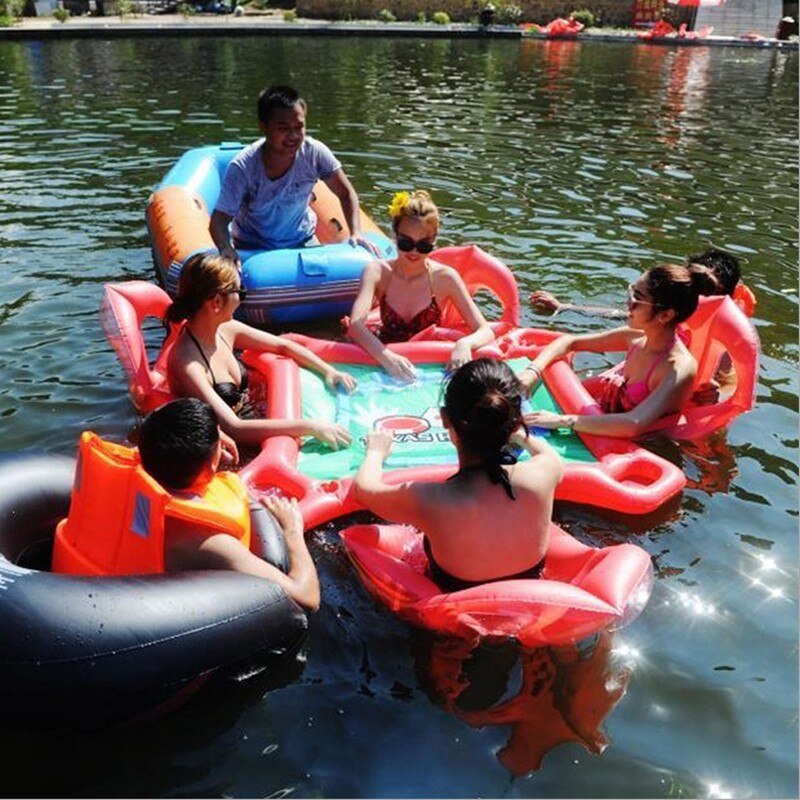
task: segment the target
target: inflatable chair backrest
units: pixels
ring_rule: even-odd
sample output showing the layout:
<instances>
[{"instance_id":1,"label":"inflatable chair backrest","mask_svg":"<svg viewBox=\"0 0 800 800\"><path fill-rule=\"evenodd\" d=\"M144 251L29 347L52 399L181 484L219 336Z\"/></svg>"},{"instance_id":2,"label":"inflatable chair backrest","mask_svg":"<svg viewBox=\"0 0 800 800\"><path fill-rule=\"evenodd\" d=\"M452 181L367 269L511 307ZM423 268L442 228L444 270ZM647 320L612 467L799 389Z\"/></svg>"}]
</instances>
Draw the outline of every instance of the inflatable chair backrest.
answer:
<instances>
[{"instance_id":1,"label":"inflatable chair backrest","mask_svg":"<svg viewBox=\"0 0 800 800\"><path fill-rule=\"evenodd\" d=\"M153 316L164 322L166 311L172 301L161 288L142 280L116 284L106 284L100 311L100 322L105 334L120 360L129 382L129 389L134 406L142 413L148 413L174 398L168 387L166 375L166 364L169 353L182 326L174 326L168 335L154 365L150 366L141 327L146 317Z\"/></svg>"},{"instance_id":2,"label":"inflatable chair backrest","mask_svg":"<svg viewBox=\"0 0 800 800\"><path fill-rule=\"evenodd\" d=\"M492 293L501 304L501 314L498 320L507 328L519 326L520 311L518 287L513 274L507 266L475 245L440 248L432 253L432 258L455 269L461 276L473 298L478 290L485 289ZM464 324L458 311L449 302L443 310L442 327L463 328Z\"/></svg>"},{"instance_id":3,"label":"inflatable chair backrest","mask_svg":"<svg viewBox=\"0 0 800 800\"><path fill-rule=\"evenodd\" d=\"M730 358L736 381L732 394L711 405L689 405L683 413L660 420L650 428L679 439L692 439L707 435L724 426L741 413L751 410L754 404L758 367L759 342L757 333L737 304L728 296L701 297L696 312L682 326L688 335L687 346L699 365L694 387L710 382L714 377L725 352Z\"/></svg>"},{"instance_id":4,"label":"inflatable chair backrest","mask_svg":"<svg viewBox=\"0 0 800 800\"><path fill-rule=\"evenodd\" d=\"M701 297L697 310L684 325L691 335L687 346L699 365L695 385L707 384L716 374L722 355L727 352L736 373L736 387L730 399L743 411L751 409L754 401L757 374L759 343L757 333L747 318L732 300L726 296Z\"/></svg>"}]
</instances>

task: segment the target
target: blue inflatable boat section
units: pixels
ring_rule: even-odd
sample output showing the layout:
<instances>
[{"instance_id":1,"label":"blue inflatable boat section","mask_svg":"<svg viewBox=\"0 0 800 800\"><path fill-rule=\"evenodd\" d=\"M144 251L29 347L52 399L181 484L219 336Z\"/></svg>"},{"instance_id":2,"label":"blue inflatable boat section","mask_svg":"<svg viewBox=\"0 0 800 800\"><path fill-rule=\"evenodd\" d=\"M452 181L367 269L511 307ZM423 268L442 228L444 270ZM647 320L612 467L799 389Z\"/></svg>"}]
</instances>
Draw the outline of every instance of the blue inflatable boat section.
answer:
<instances>
[{"instance_id":1,"label":"blue inflatable boat section","mask_svg":"<svg viewBox=\"0 0 800 800\"><path fill-rule=\"evenodd\" d=\"M244 321L253 324L282 325L328 317L338 317L349 312L356 295L361 274L365 266L376 258L362 246L355 246L347 242L312 247L266 251L240 251L242 262L242 279L248 295L236 315ZM164 178L158 189L177 185L202 198L210 214L215 206L226 170L234 156L244 148L240 143L223 143L218 146L210 146L193 149L184 153ZM365 233L364 237L377 246L383 258L393 258L396 254L393 242L382 234ZM182 264L172 264L161 277L169 293L175 294Z\"/></svg>"}]
</instances>

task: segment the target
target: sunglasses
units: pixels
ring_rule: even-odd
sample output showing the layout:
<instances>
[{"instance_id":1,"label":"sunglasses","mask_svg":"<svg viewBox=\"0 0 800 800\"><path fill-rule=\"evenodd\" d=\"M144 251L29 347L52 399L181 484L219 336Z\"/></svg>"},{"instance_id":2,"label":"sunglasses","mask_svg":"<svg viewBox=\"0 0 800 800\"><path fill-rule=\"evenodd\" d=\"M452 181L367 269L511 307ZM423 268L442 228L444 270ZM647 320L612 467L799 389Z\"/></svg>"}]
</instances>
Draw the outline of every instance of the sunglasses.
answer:
<instances>
[{"instance_id":1,"label":"sunglasses","mask_svg":"<svg viewBox=\"0 0 800 800\"><path fill-rule=\"evenodd\" d=\"M239 287L235 287L219 293L226 296L231 294L238 293L240 301L245 301L247 294L247 290L240 286Z\"/></svg>"},{"instance_id":2,"label":"sunglasses","mask_svg":"<svg viewBox=\"0 0 800 800\"><path fill-rule=\"evenodd\" d=\"M409 252L415 249L421 254L428 254L432 252L435 246L433 242L424 239L416 241L408 236L398 235L396 240L397 248L404 252Z\"/></svg>"},{"instance_id":3,"label":"sunglasses","mask_svg":"<svg viewBox=\"0 0 800 800\"><path fill-rule=\"evenodd\" d=\"M659 307L659 304L640 297L638 291L633 284L629 284L627 291L627 302L633 305L651 305L655 307Z\"/></svg>"}]
</instances>

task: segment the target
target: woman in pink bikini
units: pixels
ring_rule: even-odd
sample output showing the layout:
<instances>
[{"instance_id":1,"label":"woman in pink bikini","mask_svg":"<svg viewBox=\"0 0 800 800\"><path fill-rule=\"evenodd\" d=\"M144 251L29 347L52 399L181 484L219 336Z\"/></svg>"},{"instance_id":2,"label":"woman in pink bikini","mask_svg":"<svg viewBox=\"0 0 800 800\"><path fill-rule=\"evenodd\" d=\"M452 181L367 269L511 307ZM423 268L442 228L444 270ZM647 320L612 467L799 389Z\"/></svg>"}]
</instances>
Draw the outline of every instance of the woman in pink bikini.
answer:
<instances>
[{"instance_id":1,"label":"woman in pink bikini","mask_svg":"<svg viewBox=\"0 0 800 800\"><path fill-rule=\"evenodd\" d=\"M680 410L691 395L698 365L680 338L678 326L695 312L700 294L714 294L715 278L708 268L691 264L687 266L668 264L648 269L628 290L628 326L594 334L561 336L545 347L519 375L525 389L531 391L548 365L568 353L577 351L600 352L628 351L624 361L603 375L603 390L599 400L605 415L556 414L542 411L525 415L526 424L543 428L567 427L585 433L630 438L639 435L653 422L663 416Z\"/></svg>"},{"instance_id":2,"label":"woman in pink bikini","mask_svg":"<svg viewBox=\"0 0 800 800\"><path fill-rule=\"evenodd\" d=\"M472 299L460 275L453 269L428 258L434 247L439 228L438 210L427 192L420 190L411 193L397 192L389 209L397 245L398 257L390 261L377 261L368 265L362 274L359 291L352 309L348 331L350 338L376 359L391 376L410 382L416 375L413 364L406 358L386 348L387 343L406 341L426 328L440 323L444 304L451 301L460 314L470 332L456 341L448 366L449 370L455 369L472 359L472 350L490 343L494 338L493 332ZM375 305L379 305L381 322L379 330L374 332L366 324L368 314Z\"/></svg>"}]
</instances>

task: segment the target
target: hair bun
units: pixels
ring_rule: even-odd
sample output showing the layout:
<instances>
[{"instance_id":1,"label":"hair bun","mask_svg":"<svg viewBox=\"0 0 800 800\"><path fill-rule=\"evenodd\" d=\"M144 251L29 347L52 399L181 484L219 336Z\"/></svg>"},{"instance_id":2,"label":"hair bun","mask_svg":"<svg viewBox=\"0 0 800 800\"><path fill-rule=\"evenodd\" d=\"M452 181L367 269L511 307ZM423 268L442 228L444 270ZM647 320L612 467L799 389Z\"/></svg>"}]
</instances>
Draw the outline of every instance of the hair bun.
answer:
<instances>
[{"instance_id":1,"label":"hair bun","mask_svg":"<svg viewBox=\"0 0 800 800\"><path fill-rule=\"evenodd\" d=\"M483 438L487 443L492 442L496 444L497 450L505 445L511 433L517 427L520 413L520 408L497 388L489 390L475 405L471 417L467 420L474 434Z\"/></svg>"},{"instance_id":2,"label":"hair bun","mask_svg":"<svg viewBox=\"0 0 800 800\"><path fill-rule=\"evenodd\" d=\"M709 295L716 294L720 288L720 283L712 269L707 266L693 263L688 266L692 289L699 295Z\"/></svg>"},{"instance_id":3,"label":"hair bun","mask_svg":"<svg viewBox=\"0 0 800 800\"><path fill-rule=\"evenodd\" d=\"M465 447L488 463L498 459L510 436L516 428L523 424L521 411L522 389L517 377L506 363L494 359L480 358L469 362L458 369L450 378L445 393L445 408L454 427Z\"/></svg>"}]
</instances>

